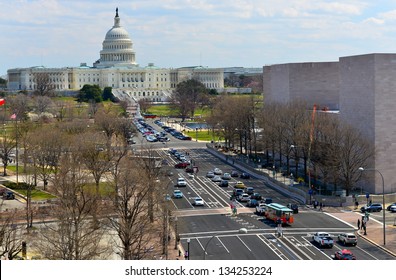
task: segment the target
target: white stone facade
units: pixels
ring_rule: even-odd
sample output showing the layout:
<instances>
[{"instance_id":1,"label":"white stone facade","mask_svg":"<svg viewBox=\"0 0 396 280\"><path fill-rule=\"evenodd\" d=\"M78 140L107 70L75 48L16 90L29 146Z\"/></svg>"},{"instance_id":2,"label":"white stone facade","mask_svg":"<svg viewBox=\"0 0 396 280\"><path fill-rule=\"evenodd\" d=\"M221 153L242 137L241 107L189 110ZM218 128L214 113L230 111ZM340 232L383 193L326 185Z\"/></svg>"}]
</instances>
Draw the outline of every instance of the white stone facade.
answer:
<instances>
[{"instance_id":1,"label":"white stone facade","mask_svg":"<svg viewBox=\"0 0 396 280\"><path fill-rule=\"evenodd\" d=\"M145 67L139 67L135 60L135 53L133 49L133 45L128 33L121 25L117 10L113 26L106 34L105 39L102 44L103 48L100 52L100 58L94 63L93 67L89 67L83 64L79 67L49 68L39 67L8 69L8 89L12 91L26 90L31 91L35 90L37 86L35 79L35 73L47 73L56 91L75 91L80 89L86 84L93 84L102 87L111 87L119 92L124 93L136 100L143 98L156 102L167 101L170 95L179 83L187 79L194 78L201 82L209 89L215 89L221 92L224 88L224 73L222 68L189 67L173 69L155 67L152 63Z\"/></svg>"}]
</instances>

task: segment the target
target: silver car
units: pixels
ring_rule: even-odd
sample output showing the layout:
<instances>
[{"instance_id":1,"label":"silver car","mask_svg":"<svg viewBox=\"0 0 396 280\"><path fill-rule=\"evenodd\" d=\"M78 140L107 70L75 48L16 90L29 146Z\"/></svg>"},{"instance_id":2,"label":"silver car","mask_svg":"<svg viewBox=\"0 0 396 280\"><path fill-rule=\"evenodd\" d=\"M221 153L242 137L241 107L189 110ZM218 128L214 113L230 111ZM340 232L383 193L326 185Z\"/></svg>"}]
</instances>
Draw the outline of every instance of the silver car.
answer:
<instances>
[{"instance_id":1,"label":"silver car","mask_svg":"<svg viewBox=\"0 0 396 280\"><path fill-rule=\"evenodd\" d=\"M338 235L338 241L344 244L345 245L350 244L354 246L358 245L357 244L357 240L356 236L352 233L342 233Z\"/></svg>"}]
</instances>

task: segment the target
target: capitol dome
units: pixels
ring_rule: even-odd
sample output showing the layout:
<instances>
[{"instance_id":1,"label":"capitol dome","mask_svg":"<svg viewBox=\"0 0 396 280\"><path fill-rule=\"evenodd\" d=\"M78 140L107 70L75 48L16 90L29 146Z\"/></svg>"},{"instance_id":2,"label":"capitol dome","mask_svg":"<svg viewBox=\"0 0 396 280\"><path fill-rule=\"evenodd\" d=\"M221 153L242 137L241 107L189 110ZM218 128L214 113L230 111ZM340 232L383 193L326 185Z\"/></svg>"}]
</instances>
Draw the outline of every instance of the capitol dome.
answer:
<instances>
[{"instance_id":1,"label":"capitol dome","mask_svg":"<svg viewBox=\"0 0 396 280\"><path fill-rule=\"evenodd\" d=\"M94 63L94 67L100 68L122 66L137 66L135 59L135 53L133 49L133 44L128 33L120 24L120 18L118 14L118 7L116 10L116 15L114 19L114 25L106 34L105 39L102 44L102 49L100 52L100 59Z\"/></svg>"}]
</instances>

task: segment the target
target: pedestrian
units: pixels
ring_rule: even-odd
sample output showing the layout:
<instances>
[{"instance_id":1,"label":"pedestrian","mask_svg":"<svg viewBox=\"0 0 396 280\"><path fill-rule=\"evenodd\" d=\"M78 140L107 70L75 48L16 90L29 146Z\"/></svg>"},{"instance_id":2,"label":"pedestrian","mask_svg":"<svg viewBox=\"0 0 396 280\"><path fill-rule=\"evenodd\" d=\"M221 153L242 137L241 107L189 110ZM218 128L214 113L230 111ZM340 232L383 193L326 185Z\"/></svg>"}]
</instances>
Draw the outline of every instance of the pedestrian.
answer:
<instances>
[{"instance_id":1,"label":"pedestrian","mask_svg":"<svg viewBox=\"0 0 396 280\"><path fill-rule=\"evenodd\" d=\"M360 230L360 219L358 219L357 224L358 230Z\"/></svg>"},{"instance_id":2,"label":"pedestrian","mask_svg":"<svg viewBox=\"0 0 396 280\"><path fill-rule=\"evenodd\" d=\"M323 204L321 203L323 202L320 202L319 207L319 211L322 211Z\"/></svg>"}]
</instances>

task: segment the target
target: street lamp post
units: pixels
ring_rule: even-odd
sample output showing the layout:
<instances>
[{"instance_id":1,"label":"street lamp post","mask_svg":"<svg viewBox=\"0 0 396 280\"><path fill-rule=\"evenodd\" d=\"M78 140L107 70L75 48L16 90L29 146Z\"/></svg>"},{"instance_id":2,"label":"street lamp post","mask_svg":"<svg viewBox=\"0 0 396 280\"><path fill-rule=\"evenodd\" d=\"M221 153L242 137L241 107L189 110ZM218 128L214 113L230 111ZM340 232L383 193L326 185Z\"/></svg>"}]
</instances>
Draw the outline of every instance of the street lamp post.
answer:
<instances>
[{"instance_id":1,"label":"street lamp post","mask_svg":"<svg viewBox=\"0 0 396 280\"><path fill-rule=\"evenodd\" d=\"M385 247L386 243L386 228L385 211L385 194L384 183L384 179L382 174L378 169L372 168L367 168L359 167L359 171L375 171L379 173L381 177L382 181L382 196L383 210L382 208L383 216L383 244Z\"/></svg>"},{"instance_id":2,"label":"street lamp post","mask_svg":"<svg viewBox=\"0 0 396 280\"><path fill-rule=\"evenodd\" d=\"M174 249L177 249L178 241L178 231L177 224L178 220L177 216L174 217L175 227L175 245Z\"/></svg>"},{"instance_id":3,"label":"street lamp post","mask_svg":"<svg viewBox=\"0 0 396 280\"><path fill-rule=\"evenodd\" d=\"M188 246L187 247L187 259L190 260L190 238L188 238L187 241Z\"/></svg>"}]
</instances>

